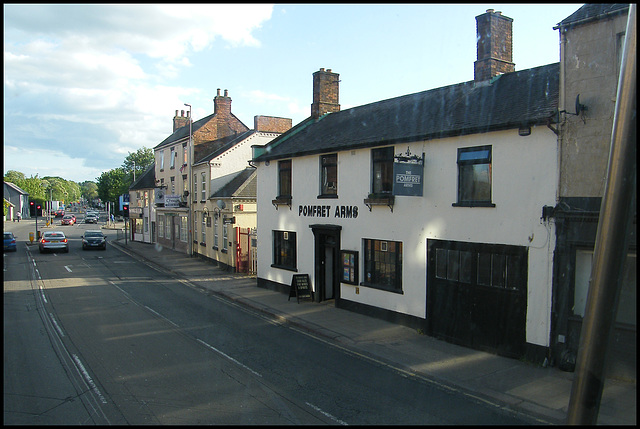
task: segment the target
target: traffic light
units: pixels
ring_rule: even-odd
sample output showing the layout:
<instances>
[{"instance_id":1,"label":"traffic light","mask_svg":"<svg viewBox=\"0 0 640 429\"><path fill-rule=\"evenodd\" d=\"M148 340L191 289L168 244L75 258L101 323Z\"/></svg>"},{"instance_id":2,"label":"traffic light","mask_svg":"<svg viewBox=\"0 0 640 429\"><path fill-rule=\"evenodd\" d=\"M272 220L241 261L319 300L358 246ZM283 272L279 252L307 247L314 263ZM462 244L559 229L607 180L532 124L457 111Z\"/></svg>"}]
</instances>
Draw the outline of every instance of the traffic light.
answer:
<instances>
[{"instance_id":1,"label":"traffic light","mask_svg":"<svg viewBox=\"0 0 640 429\"><path fill-rule=\"evenodd\" d=\"M123 217L125 218L129 218L129 208L128 203L127 205L123 205Z\"/></svg>"}]
</instances>

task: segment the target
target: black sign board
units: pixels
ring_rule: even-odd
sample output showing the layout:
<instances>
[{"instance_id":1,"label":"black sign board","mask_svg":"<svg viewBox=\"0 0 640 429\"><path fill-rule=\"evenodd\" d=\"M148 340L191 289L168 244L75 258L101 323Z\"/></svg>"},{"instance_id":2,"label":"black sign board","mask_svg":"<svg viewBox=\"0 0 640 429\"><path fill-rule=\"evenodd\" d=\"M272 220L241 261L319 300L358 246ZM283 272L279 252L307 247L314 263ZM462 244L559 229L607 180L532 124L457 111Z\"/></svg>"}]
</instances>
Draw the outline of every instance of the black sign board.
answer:
<instances>
[{"instance_id":1,"label":"black sign board","mask_svg":"<svg viewBox=\"0 0 640 429\"><path fill-rule=\"evenodd\" d=\"M310 285L309 274L300 274L298 275L293 275L290 290L289 299L294 296L296 296L299 304L300 299L308 299L313 300Z\"/></svg>"}]
</instances>

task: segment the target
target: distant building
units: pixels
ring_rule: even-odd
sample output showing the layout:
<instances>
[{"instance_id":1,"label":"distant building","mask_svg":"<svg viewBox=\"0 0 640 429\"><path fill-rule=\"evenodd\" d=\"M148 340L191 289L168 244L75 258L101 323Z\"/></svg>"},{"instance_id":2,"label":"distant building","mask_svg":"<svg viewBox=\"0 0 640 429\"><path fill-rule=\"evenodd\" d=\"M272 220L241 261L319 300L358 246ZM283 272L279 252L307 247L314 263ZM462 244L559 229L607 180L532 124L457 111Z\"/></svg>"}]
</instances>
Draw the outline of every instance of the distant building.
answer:
<instances>
[{"instance_id":1,"label":"distant building","mask_svg":"<svg viewBox=\"0 0 640 429\"><path fill-rule=\"evenodd\" d=\"M18 211L21 215L22 219L30 218L29 205L29 194L13 183L4 181L4 198L12 204L7 215L7 219L11 220L17 217Z\"/></svg>"},{"instance_id":2,"label":"distant building","mask_svg":"<svg viewBox=\"0 0 640 429\"><path fill-rule=\"evenodd\" d=\"M131 240L152 243L156 241L155 195L155 163L149 166L132 184L129 189L129 229L131 236Z\"/></svg>"}]
</instances>

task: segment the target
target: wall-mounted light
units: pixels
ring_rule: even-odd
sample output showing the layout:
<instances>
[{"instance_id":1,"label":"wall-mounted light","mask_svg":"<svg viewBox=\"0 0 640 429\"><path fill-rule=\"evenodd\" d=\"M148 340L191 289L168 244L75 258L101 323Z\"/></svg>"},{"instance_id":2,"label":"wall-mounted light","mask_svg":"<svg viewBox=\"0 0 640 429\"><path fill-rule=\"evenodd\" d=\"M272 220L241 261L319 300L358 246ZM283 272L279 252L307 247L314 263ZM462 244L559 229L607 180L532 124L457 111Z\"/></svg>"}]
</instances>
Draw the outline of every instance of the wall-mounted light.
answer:
<instances>
[{"instance_id":1,"label":"wall-mounted light","mask_svg":"<svg viewBox=\"0 0 640 429\"><path fill-rule=\"evenodd\" d=\"M529 136L531 133L531 127L529 126L521 126L518 131L519 136Z\"/></svg>"}]
</instances>

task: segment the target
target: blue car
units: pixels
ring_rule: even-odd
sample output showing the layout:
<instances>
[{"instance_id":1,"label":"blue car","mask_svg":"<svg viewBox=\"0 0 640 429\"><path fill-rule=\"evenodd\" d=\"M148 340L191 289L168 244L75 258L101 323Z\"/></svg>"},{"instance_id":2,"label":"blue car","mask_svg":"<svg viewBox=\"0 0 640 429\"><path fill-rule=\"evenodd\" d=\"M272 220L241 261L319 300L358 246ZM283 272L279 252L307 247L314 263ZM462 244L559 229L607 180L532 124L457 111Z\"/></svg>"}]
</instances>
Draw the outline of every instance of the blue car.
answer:
<instances>
[{"instance_id":1,"label":"blue car","mask_svg":"<svg viewBox=\"0 0 640 429\"><path fill-rule=\"evenodd\" d=\"M4 232L4 250L7 251L17 251L17 247L16 238L12 232Z\"/></svg>"}]
</instances>

